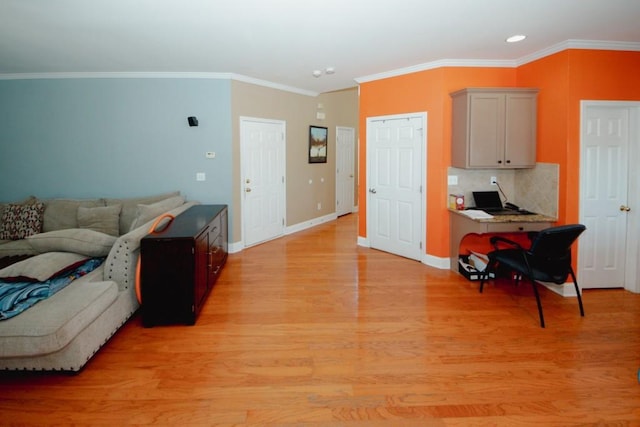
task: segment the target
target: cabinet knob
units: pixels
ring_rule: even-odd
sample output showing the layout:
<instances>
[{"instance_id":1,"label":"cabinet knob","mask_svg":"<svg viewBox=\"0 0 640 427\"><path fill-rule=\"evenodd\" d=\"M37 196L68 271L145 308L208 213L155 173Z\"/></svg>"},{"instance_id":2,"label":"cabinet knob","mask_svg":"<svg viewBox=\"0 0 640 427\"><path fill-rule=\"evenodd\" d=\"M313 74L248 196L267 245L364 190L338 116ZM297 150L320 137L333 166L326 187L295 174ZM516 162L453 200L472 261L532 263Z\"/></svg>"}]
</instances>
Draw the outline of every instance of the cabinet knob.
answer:
<instances>
[{"instance_id":1,"label":"cabinet knob","mask_svg":"<svg viewBox=\"0 0 640 427\"><path fill-rule=\"evenodd\" d=\"M506 163L509 164L510 162L510 160L506 160Z\"/></svg>"},{"instance_id":2,"label":"cabinet knob","mask_svg":"<svg viewBox=\"0 0 640 427\"><path fill-rule=\"evenodd\" d=\"M623 205L621 205L619 209L621 211L628 212L632 209L630 207Z\"/></svg>"},{"instance_id":3,"label":"cabinet knob","mask_svg":"<svg viewBox=\"0 0 640 427\"><path fill-rule=\"evenodd\" d=\"M245 192L247 192L247 193L252 191L251 188L247 188L246 187Z\"/></svg>"},{"instance_id":4,"label":"cabinet knob","mask_svg":"<svg viewBox=\"0 0 640 427\"><path fill-rule=\"evenodd\" d=\"M500 164L503 162L500 160L498 160L497 163Z\"/></svg>"}]
</instances>

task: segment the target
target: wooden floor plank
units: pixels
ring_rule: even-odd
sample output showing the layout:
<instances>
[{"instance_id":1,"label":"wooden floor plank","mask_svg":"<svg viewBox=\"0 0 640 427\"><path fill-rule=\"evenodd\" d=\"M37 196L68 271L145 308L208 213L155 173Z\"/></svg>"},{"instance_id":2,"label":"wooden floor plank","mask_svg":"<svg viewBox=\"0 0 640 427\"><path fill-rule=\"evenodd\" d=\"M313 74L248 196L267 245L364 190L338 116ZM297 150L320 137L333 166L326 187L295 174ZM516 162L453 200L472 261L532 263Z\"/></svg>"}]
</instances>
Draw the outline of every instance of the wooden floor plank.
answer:
<instances>
[{"instance_id":1,"label":"wooden floor plank","mask_svg":"<svg viewBox=\"0 0 640 427\"><path fill-rule=\"evenodd\" d=\"M505 426L640 425L640 296L620 289L584 291L586 317L580 318L575 298L564 298L544 288L541 293L548 328L540 329L531 286L500 280L490 283L480 295L477 284L449 271L435 269L414 261L356 245L356 215L349 216L231 255L195 326L174 325L143 329L138 315L128 322L78 375L54 373L0 373L0 424L210 425L347 426L443 425L452 426L489 425Z\"/></svg>"}]
</instances>

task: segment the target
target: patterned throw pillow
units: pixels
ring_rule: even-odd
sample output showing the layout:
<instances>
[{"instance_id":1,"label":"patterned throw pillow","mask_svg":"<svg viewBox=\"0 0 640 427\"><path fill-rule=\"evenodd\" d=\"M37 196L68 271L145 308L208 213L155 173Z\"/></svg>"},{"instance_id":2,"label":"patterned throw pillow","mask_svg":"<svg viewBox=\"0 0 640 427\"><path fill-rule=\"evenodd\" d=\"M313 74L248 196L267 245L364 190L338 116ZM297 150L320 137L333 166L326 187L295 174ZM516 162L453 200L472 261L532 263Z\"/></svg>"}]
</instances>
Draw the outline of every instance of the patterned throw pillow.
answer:
<instances>
[{"instance_id":1,"label":"patterned throw pillow","mask_svg":"<svg viewBox=\"0 0 640 427\"><path fill-rule=\"evenodd\" d=\"M41 201L36 203L23 205L17 204L10 204L6 205L0 221L0 240L17 240L22 239L34 234L41 232L42 227L44 210L45 206Z\"/></svg>"}]
</instances>

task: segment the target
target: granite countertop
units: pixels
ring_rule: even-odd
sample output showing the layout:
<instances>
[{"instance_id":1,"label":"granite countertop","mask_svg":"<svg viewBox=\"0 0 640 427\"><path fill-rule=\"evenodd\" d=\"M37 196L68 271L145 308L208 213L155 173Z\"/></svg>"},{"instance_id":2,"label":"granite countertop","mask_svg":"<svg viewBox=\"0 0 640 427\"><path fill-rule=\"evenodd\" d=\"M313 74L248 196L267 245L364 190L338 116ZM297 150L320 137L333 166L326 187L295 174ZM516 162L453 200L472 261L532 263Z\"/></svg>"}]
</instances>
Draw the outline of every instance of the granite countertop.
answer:
<instances>
[{"instance_id":1,"label":"granite countertop","mask_svg":"<svg viewBox=\"0 0 640 427\"><path fill-rule=\"evenodd\" d=\"M477 222L486 223L506 223L517 222L521 223L550 222L556 222L557 218L552 217L545 215L536 213L528 215L496 215L490 218L473 218L467 215L462 211L448 208L448 210L453 213L470 219Z\"/></svg>"}]
</instances>

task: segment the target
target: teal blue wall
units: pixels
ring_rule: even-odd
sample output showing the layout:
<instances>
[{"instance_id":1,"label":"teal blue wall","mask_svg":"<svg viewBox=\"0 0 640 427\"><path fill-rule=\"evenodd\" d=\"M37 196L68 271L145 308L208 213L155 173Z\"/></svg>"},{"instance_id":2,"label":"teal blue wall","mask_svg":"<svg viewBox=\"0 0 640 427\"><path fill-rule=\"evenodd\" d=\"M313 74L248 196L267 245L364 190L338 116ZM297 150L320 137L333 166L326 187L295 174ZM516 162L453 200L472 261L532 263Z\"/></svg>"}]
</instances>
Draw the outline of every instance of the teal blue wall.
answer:
<instances>
[{"instance_id":1,"label":"teal blue wall","mask_svg":"<svg viewBox=\"0 0 640 427\"><path fill-rule=\"evenodd\" d=\"M197 200L203 203L223 203L232 205L232 153L231 80L160 78L70 79L0 80L0 202L19 200L31 195L41 198L62 197L79 198L140 196L179 190L190 200ZM199 127L188 127L187 116L197 116ZM196 182L196 172L206 173L206 182ZM205 159L206 151L216 151L216 159Z\"/></svg>"}]
</instances>

